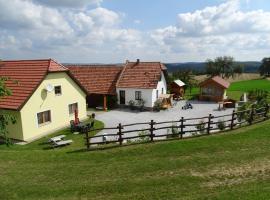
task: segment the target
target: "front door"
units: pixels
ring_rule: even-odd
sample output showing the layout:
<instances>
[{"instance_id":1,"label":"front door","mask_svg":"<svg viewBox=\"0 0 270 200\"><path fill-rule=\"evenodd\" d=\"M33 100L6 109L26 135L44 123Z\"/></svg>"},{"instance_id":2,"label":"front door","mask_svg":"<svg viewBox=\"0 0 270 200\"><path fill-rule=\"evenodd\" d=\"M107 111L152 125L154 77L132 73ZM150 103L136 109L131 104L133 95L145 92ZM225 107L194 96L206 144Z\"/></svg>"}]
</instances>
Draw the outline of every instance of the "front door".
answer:
<instances>
[{"instance_id":1,"label":"front door","mask_svg":"<svg viewBox=\"0 0 270 200\"><path fill-rule=\"evenodd\" d=\"M125 105L125 91L124 90L120 90L120 103L121 105Z\"/></svg>"}]
</instances>

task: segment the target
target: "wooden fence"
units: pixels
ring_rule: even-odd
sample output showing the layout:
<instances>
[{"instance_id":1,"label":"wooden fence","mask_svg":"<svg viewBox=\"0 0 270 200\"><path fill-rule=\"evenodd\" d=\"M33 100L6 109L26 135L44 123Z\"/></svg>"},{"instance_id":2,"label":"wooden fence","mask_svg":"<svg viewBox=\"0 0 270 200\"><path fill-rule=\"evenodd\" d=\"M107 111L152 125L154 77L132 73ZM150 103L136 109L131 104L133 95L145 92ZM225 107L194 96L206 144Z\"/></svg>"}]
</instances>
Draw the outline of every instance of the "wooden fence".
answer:
<instances>
[{"instance_id":1,"label":"wooden fence","mask_svg":"<svg viewBox=\"0 0 270 200\"><path fill-rule=\"evenodd\" d=\"M206 135L214 132L218 132L222 130L232 130L237 127L241 127L244 125L250 125L254 123L260 122L268 119L269 109L269 105L258 109L254 108L237 112L233 110L232 114L222 115L218 116L214 116L210 114L208 116L197 118L186 118L182 117L178 120L172 121L156 122L152 120L148 122L129 124L123 125L120 122L117 127L112 127L97 129L93 129L85 133L86 145L88 150L95 148L101 145L113 143L119 145L123 145L124 141L130 141L136 139L141 139L138 141L145 141L141 138L148 138L149 141L162 140L162 137L166 139L166 141L168 137L183 139L185 134L190 133L188 134L196 133L200 132L200 135ZM90 136L92 132L102 131L107 130L115 131L116 133L101 135ZM176 133L172 131L172 133L162 134L156 134L157 131L162 129L173 130L171 129L177 130ZM138 129L125 130L125 128L137 126L142 125L147 126L146 128ZM109 140L104 140L105 137L112 137L115 139ZM223 128L217 126L221 123L223 123ZM188 136L189 137L194 137L196 134ZM147 132L147 134L137 134L140 133L144 133ZM134 135L129 135L132 133L137 133ZM195 120L198 123L194 123ZM225 120L225 118L229 118ZM94 141L99 140L101 141Z\"/></svg>"}]
</instances>

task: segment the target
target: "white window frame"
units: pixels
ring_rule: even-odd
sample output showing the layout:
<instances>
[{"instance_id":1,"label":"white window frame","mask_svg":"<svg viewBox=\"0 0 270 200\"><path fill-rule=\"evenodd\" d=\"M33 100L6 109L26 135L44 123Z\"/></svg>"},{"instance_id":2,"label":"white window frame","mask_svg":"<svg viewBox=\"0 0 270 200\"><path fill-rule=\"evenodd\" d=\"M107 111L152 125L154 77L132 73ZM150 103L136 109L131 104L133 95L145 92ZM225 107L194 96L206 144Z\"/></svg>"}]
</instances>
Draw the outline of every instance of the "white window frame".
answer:
<instances>
[{"instance_id":1,"label":"white window frame","mask_svg":"<svg viewBox=\"0 0 270 200\"><path fill-rule=\"evenodd\" d=\"M46 110L44 111L38 112L36 115L37 122L37 126L40 127L47 125L51 123L52 123L52 111L50 110ZM45 113L45 112L49 112L50 116L50 118L49 116L50 120L46 122L44 122L40 124L39 125L39 121L38 114Z\"/></svg>"},{"instance_id":2,"label":"white window frame","mask_svg":"<svg viewBox=\"0 0 270 200\"><path fill-rule=\"evenodd\" d=\"M68 112L70 116L73 116L75 114L75 110L72 111L72 113L70 113L70 106L77 104L77 111L79 108L78 102L76 102L74 103L68 104Z\"/></svg>"},{"instance_id":3,"label":"white window frame","mask_svg":"<svg viewBox=\"0 0 270 200\"><path fill-rule=\"evenodd\" d=\"M55 87L54 85L54 90L55 96L61 96L62 94L62 86L60 85L56 85ZM55 89L56 87L60 87L61 93L57 94L56 95Z\"/></svg>"},{"instance_id":4,"label":"white window frame","mask_svg":"<svg viewBox=\"0 0 270 200\"><path fill-rule=\"evenodd\" d=\"M142 100L142 91L135 91L135 100ZM137 94L138 94L138 95L137 96ZM138 98L137 99L137 97L138 97Z\"/></svg>"}]
</instances>

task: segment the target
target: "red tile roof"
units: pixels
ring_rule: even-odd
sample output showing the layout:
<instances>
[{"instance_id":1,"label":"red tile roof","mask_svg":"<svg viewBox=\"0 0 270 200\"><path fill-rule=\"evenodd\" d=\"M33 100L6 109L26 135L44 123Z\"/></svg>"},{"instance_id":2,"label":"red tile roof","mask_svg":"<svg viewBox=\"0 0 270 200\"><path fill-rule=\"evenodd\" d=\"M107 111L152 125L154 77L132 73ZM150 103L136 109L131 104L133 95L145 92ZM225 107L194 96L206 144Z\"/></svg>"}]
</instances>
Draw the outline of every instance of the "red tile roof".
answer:
<instances>
[{"instance_id":1,"label":"red tile roof","mask_svg":"<svg viewBox=\"0 0 270 200\"><path fill-rule=\"evenodd\" d=\"M6 81L6 86L12 90L12 95L4 98L0 99L0 109L5 109L20 110L27 101L29 99L36 89L44 79L48 72L58 72L67 71L68 69L51 59L45 60L28 60L6 61L0 61L0 77L7 77L11 80Z\"/></svg>"},{"instance_id":2,"label":"red tile roof","mask_svg":"<svg viewBox=\"0 0 270 200\"><path fill-rule=\"evenodd\" d=\"M159 81L161 77L161 72L165 70L166 70L166 68L162 63L158 62L142 62L138 61L136 62L127 62L123 70L117 83L117 87L122 88L135 88L148 89L152 89L156 88Z\"/></svg>"},{"instance_id":3,"label":"red tile roof","mask_svg":"<svg viewBox=\"0 0 270 200\"><path fill-rule=\"evenodd\" d=\"M199 84L201 86L205 85L205 84L210 82L208 81L212 81L216 83L222 87L226 89L229 88L230 84L231 83L225 80L219 76L215 76L213 77L212 77L204 81Z\"/></svg>"},{"instance_id":4,"label":"red tile roof","mask_svg":"<svg viewBox=\"0 0 270 200\"><path fill-rule=\"evenodd\" d=\"M123 68L123 66L117 65L77 65L73 66L69 65L71 66L66 66L69 68L70 72L75 79L77 79L80 84L83 85L89 94L104 94L115 95L116 93L116 83L121 72Z\"/></svg>"}]
</instances>

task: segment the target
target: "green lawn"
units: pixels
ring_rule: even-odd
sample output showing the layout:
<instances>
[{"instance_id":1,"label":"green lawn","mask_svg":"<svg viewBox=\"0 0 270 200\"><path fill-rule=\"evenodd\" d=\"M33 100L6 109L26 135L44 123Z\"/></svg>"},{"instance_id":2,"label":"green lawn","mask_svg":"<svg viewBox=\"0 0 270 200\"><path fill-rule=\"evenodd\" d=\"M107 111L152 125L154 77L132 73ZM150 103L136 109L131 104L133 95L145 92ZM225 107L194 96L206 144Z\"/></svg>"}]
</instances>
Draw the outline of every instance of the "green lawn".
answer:
<instances>
[{"instance_id":1,"label":"green lawn","mask_svg":"<svg viewBox=\"0 0 270 200\"><path fill-rule=\"evenodd\" d=\"M54 151L73 151L80 150L85 148L85 136L84 134L80 134L76 135L72 133L71 133L69 128L62 130L56 132L56 133L48 135L40 139L26 145L12 145L10 149L22 150L26 149L27 150L31 149L32 150L39 150L41 149L46 150L50 150L51 148L51 144L48 143L49 138L51 138L60 135L66 135L65 140L69 140L69 139L73 140L73 143L70 145L63 147L55 149ZM95 129L104 127L104 126L103 122L96 120L95 121L94 127ZM0 152L3 147L5 150L5 145L0 145ZM91 135L95 135L96 134L95 130L94 132L91 132ZM90 121L88 121L83 122L86 123Z\"/></svg>"},{"instance_id":2,"label":"green lawn","mask_svg":"<svg viewBox=\"0 0 270 200\"><path fill-rule=\"evenodd\" d=\"M255 80L251 80L235 82L231 83L231 84L227 92L227 95L231 98L239 101L240 98L243 93L258 89L265 90L270 92L270 81L266 79L259 79ZM193 88L191 92L191 94L189 90L186 91L186 98L189 99L193 96L199 94L199 88Z\"/></svg>"},{"instance_id":3,"label":"green lawn","mask_svg":"<svg viewBox=\"0 0 270 200\"><path fill-rule=\"evenodd\" d=\"M259 80L255 80L241 81L232 83L229 89L228 90L228 96L233 99L238 100L239 100L242 94L249 91L258 89L265 90L270 92L270 81L266 79L257 79Z\"/></svg>"},{"instance_id":4,"label":"green lawn","mask_svg":"<svg viewBox=\"0 0 270 200\"><path fill-rule=\"evenodd\" d=\"M17 199L21 200L28 199L32 200L45 199L67 200L72 199L147 199L270 199L270 124L268 120L263 123L247 127L223 134L184 140L176 140L172 141L129 146L121 148L116 148L99 151L79 151L80 147L72 146L62 149L44 150L41 141L26 146L0 147L0 199Z\"/></svg>"}]
</instances>

